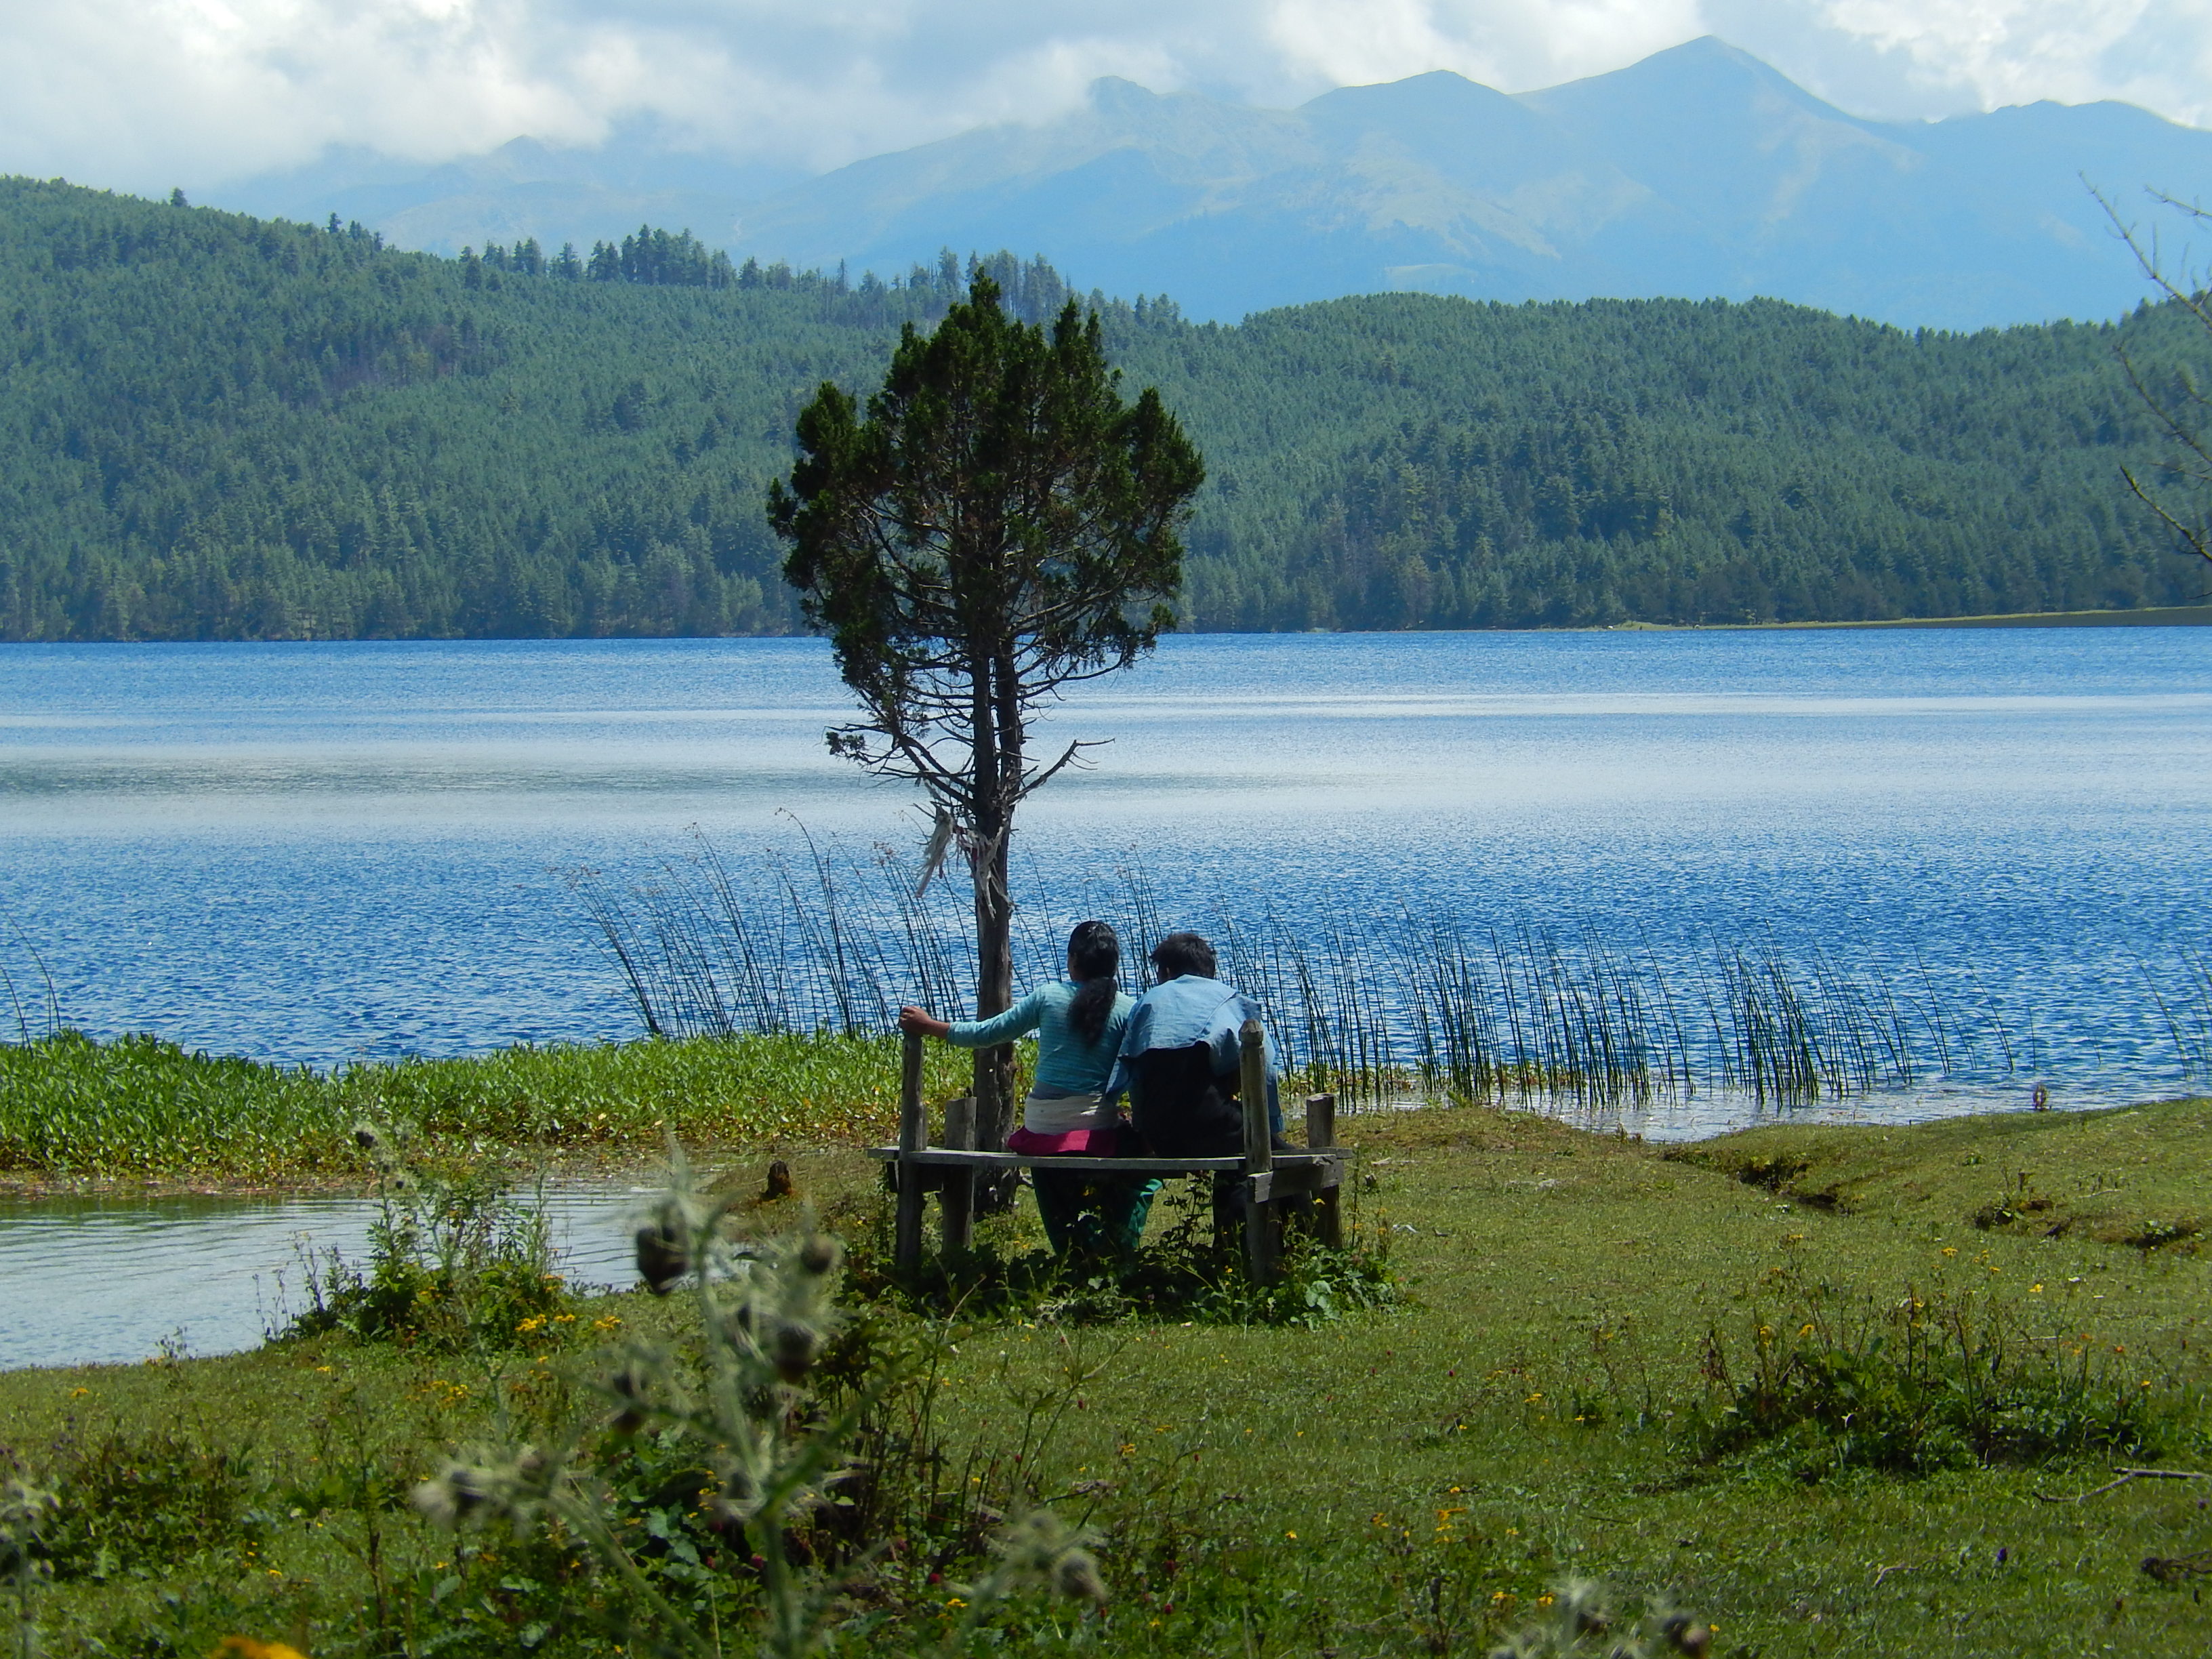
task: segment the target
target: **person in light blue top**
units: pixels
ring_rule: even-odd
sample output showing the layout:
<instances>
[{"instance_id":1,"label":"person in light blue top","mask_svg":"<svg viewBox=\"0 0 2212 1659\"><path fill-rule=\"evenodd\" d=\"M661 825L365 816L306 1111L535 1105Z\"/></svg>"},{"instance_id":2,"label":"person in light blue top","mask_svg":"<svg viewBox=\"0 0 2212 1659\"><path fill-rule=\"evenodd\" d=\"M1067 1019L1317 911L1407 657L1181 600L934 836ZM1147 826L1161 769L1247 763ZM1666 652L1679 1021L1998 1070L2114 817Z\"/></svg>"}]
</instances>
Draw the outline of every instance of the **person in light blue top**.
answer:
<instances>
[{"instance_id":1,"label":"person in light blue top","mask_svg":"<svg viewBox=\"0 0 2212 1659\"><path fill-rule=\"evenodd\" d=\"M1164 937L1151 954L1158 980L1133 1009L1104 1097L1110 1106L1127 1094L1136 1136L1153 1156L1180 1158L1241 1157L1244 1149L1244 1113L1260 1109L1257 1103L1241 1101L1241 1029L1247 1019L1267 1024L1257 1004L1215 976L1218 959L1210 944L1196 933L1178 931ZM1222 1171L1211 1178L1216 1249L1225 1248L1237 1231L1247 1191L1244 1182ZM1276 1051L1271 1032L1266 1036L1266 1109L1272 1139L1282 1146Z\"/></svg>"},{"instance_id":2,"label":"person in light blue top","mask_svg":"<svg viewBox=\"0 0 2212 1659\"><path fill-rule=\"evenodd\" d=\"M900 1027L971 1049L995 1047L1034 1031L1038 1036L1037 1062L1020 1127L1007 1137L1007 1150L1034 1157L1132 1155L1135 1139L1104 1092L1123 1041L1133 1000L1119 990L1119 940L1109 925L1091 920L1078 925L1069 940L1067 979L1041 985L1002 1014L981 1021L945 1022L910 1006L901 1012ZM1031 1170L1039 1210L1054 1250L1133 1252L1140 1238L1158 1182L1117 1176L1098 1180L1041 1168Z\"/></svg>"},{"instance_id":3,"label":"person in light blue top","mask_svg":"<svg viewBox=\"0 0 2212 1659\"><path fill-rule=\"evenodd\" d=\"M1265 1033L1267 1106L1271 1133L1279 1141L1282 1131L1278 1089L1279 1060L1274 1038L1257 1003L1216 977L1218 958L1208 941L1192 932L1164 936L1152 953L1158 981L1137 1001L1127 1019L1120 1052L1103 1089L1109 1108L1129 1096L1136 1126L1154 1150L1163 1156L1233 1155L1243 1151L1241 1115L1232 1103L1241 1064L1241 1027L1246 1019L1261 1020Z\"/></svg>"}]
</instances>

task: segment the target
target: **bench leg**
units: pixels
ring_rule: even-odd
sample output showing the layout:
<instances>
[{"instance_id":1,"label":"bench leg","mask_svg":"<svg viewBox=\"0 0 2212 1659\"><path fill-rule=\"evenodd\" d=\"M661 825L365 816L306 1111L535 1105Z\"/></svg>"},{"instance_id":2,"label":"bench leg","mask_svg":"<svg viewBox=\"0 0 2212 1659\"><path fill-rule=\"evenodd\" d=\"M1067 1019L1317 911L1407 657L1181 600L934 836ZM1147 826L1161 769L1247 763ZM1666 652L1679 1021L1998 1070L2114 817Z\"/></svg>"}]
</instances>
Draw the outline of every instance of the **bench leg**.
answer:
<instances>
[{"instance_id":1,"label":"bench leg","mask_svg":"<svg viewBox=\"0 0 2212 1659\"><path fill-rule=\"evenodd\" d=\"M1340 1251L1344 1248L1339 1186L1322 1188L1314 1196L1316 1234L1319 1244L1329 1249Z\"/></svg>"},{"instance_id":2,"label":"bench leg","mask_svg":"<svg viewBox=\"0 0 2212 1659\"><path fill-rule=\"evenodd\" d=\"M1275 1205L1257 1200L1248 1182L1245 1200L1245 1246L1248 1267L1253 1282L1267 1286L1277 1281L1279 1266L1277 1243Z\"/></svg>"},{"instance_id":3,"label":"bench leg","mask_svg":"<svg viewBox=\"0 0 2212 1659\"><path fill-rule=\"evenodd\" d=\"M972 1246L976 1184L975 1170L953 1166L944 1170L944 1185L940 1192L940 1215L943 1248L945 1251L965 1250ZM971 1097L962 1097L947 1103L945 1109L945 1145L963 1151L974 1149L975 1101Z\"/></svg>"},{"instance_id":4,"label":"bench leg","mask_svg":"<svg viewBox=\"0 0 2212 1659\"><path fill-rule=\"evenodd\" d=\"M897 1173L897 1184L895 1231L895 1265L901 1270L918 1268L921 1260L925 1195L921 1165L902 1158L894 1166Z\"/></svg>"}]
</instances>

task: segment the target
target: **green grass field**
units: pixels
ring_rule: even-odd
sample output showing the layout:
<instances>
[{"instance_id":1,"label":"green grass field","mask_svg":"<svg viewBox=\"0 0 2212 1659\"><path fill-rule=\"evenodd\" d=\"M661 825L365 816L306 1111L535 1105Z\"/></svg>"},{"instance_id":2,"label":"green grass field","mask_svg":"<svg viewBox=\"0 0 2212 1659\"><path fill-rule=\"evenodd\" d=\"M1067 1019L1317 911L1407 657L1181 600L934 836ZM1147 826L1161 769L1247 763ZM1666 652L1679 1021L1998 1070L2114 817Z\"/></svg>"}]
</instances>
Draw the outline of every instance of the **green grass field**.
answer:
<instances>
[{"instance_id":1,"label":"green grass field","mask_svg":"<svg viewBox=\"0 0 2212 1659\"><path fill-rule=\"evenodd\" d=\"M1035 1304L993 1319L872 1310L872 1341L929 1351L939 1370L927 1427L943 1487L1012 1511L1034 1498L1097 1528L1113 1599L1097 1614L1026 1600L998 1609L955 1647L988 1652L1485 1654L1566 1576L1601 1577L1626 1601L1669 1595L1717 1624L1719 1654L2199 1655L2212 1649L2212 1620L2188 1558L2212 1547L2212 1481L2142 1480L2074 1503L2122 1464L2212 1468L2212 1422L2204 1407L2208 1267L2194 1229L2212 1166L2212 1104L2199 1100L2109 1113L1972 1119L1910 1128L1772 1128L1674 1150L1584 1133L1533 1115L1472 1109L1362 1115L1344 1126L1363 1153L1354 1218L1366 1249L1384 1239L1409 1301L1302 1328L1128 1319L1077 1325ZM322 1337L229 1358L0 1376L9 1455L79 1506L73 1566L31 1601L50 1651L205 1655L227 1633L288 1641L312 1655L611 1652L598 1617L620 1592L522 1540L456 1544L401 1498L453 1447L495 1432L527 1439L591 1409L597 1346L647 1330L684 1339L684 1304L631 1295L580 1304L559 1341L471 1355ZM929 1651L953 1625L962 1534L948 1522L847 1582L839 1650ZM1940 1355L1964 1332L1967 1389L2008 1382L1988 1444L1881 1431L1902 1419L1881 1381L1915 1341ZM804 1196L862 1249L882 1220L872 1170L850 1150L796 1157ZM1825 1377L1828 1415L1759 1420L1761 1374ZM988 1227L1004 1250L1036 1241L1027 1202ZM718 1558L732 1621L742 1625L745 1571ZM758 1158L725 1159L738 1181L757 1180Z\"/></svg>"}]
</instances>

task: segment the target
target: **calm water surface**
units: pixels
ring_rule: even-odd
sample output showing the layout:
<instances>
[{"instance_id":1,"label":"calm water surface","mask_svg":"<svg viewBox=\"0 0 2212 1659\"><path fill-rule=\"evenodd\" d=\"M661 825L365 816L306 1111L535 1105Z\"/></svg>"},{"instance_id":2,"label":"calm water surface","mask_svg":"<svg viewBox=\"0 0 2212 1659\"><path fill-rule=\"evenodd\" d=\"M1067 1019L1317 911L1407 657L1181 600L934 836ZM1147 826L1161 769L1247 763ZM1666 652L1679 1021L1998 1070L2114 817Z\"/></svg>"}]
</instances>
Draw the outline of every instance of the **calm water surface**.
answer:
<instances>
[{"instance_id":1,"label":"calm water surface","mask_svg":"<svg viewBox=\"0 0 2212 1659\"><path fill-rule=\"evenodd\" d=\"M1909 1115L2021 1100L2039 1079L2066 1105L2182 1088L2183 1056L2147 988L2176 992L2208 940L2203 872L2212 853L2212 629L2125 629L1784 633L1178 637L1132 674L1079 691L1050 723L1054 733L1113 738L1090 772L1062 775L1027 810L1024 882L1058 903L1141 863L1173 921L1453 913L1474 923L1582 925L1668 951L1825 947L1872 971L1933 975L2012 1034L2012 1065L1972 1067L1868 1109ZM21 989L44 958L68 1021L103 1035L145 1029L191 1045L300 1062L478 1051L515 1042L629 1036L637 1026L563 877L587 866L621 880L680 852L695 825L727 851L799 845L797 825L848 848L921 843L909 795L829 757L820 735L846 708L826 648L812 641L0 647L0 902L11 937L0 957ZM10 1300L25 1228L94 1223L0 1215L0 1301ZM1644 1127L1678 1133L1714 1126L1663 1107ZM283 1260L297 1215L269 1211L265 1237Z\"/></svg>"}]
</instances>

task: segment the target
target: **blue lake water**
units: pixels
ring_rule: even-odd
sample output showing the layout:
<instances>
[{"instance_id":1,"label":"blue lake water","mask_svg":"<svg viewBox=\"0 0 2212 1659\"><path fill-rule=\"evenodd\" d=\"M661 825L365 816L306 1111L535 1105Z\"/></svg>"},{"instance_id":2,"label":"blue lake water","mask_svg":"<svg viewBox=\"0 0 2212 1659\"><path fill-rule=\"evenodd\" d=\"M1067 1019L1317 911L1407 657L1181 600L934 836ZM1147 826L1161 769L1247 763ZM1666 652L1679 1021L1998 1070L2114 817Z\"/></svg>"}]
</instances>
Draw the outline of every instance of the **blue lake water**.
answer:
<instances>
[{"instance_id":1,"label":"blue lake water","mask_svg":"<svg viewBox=\"0 0 2212 1659\"><path fill-rule=\"evenodd\" d=\"M2179 1000L2207 939L2203 877L2212 833L2212 629L2121 629L1178 636L1130 674L1076 691L1045 735L1111 738L1090 770L1062 775L1025 810L1019 874L1034 919L1056 923L1139 865L1170 925L1271 914L1285 927L1452 913L1474 925L1588 927L1666 956L1732 945L1790 954L1824 948L1871 973L1943 987L1962 1024L2003 1028L1953 1081L2019 1099L2039 1079L2067 1104L2180 1086L2185 1055L2147 987ZM878 841L915 853L923 835L910 795L827 755L821 734L847 708L825 647L813 640L0 647L0 963L33 1003L42 960L66 1021L101 1034L146 1029L193 1046L312 1063L635 1035L639 1024L564 875L590 866L619 884L682 853L695 826L726 852L803 846L798 827L858 858Z\"/></svg>"},{"instance_id":2,"label":"blue lake water","mask_svg":"<svg viewBox=\"0 0 2212 1659\"><path fill-rule=\"evenodd\" d=\"M2063 1105L2108 1103L2185 1088L2208 1020L2185 1006L2209 943L2204 872L2212 855L2212 629L1176 637L1133 673L1079 691L1051 720L1049 735L1112 738L1090 770L1063 775L1026 810L1018 877L1036 951L1073 915L1114 908L1136 867L1168 926L1273 921L1279 934L1364 933L1383 954L1433 921L1597 936L1659 963L1710 961L1717 949L1832 961L1947 1012L1952 1046L1907 1087L1780 1109L1804 1115L1907 1116L2025 1103L2038 1081ZM145 1029L192 1046L312 1064L636 1035L640 1024L568 880L591 867L617 893L688 856L695 828L744 869L759 848L804 854L800 826L846 865L864 867L876 842L917 853L923 831L910 796L828 756L821 735L847 708L825 647L811 641L0 647L0 960L36 1030L47 973L63 1018L101 1035ZM356 1247L368 1212L358 1203L112 1199L0 1206L0 1364L137 1358L173 1329L203 1352L255 1341L299 1241ZM621 1278L623 1194L563 1197L579 1276ZM1627 1111L1646 1133L1705 1133L1778 1108L1713 1089Z\"/></svg>"}]
</instances>

